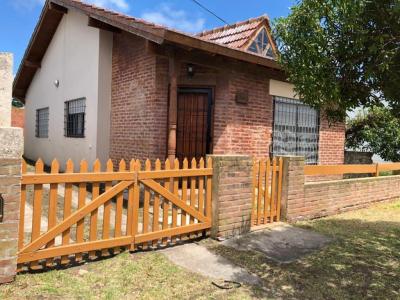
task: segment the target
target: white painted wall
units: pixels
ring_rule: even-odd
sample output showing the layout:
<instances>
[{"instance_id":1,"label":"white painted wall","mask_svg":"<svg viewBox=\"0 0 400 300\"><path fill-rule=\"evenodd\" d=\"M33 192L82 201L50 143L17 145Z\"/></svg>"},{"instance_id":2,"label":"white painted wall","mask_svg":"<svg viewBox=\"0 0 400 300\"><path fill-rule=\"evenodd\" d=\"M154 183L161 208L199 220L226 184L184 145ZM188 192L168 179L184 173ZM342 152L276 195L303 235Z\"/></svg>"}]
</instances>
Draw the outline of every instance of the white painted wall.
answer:
<instances>
[{"instance_id":1,"label":"white painted wall","mask_svg":"<svg viewBox=\"0 0 400 300\"><path fill-rule=\"evenodd\" d=\"M112 71L112 58L113 36L112 32L100 31L99 73L98 100L97 137L97 156L103 164L109 159L110 143L110 134L111 112L111 93Z\"/></svg>"},{"instance_id":2,"label":"white painted wall","mask_svg":"<svg viewBox=\"0 0 400 300\"><path fill-rule=\"evenodd\" d=\"M294 92L294 85L290 83L285 82L271 79L270 82L270 87L269 91L270 95L283 97L295 99L299 99L298 95Z\"/></svg>"},{"instance_id":3,"label":"white painted wall","mask_svg":"<svg viewBox=\"0 0 400 300\"><path fill-rule=\"evenodd\" d=\"M111 98L111 66L112 34L87 26L88 18L84 14L71 10L63 18L41 63L41 68L37 71L28 91L26 98L25 141L25 156L34 160L42 158L47 165L51 164L52 159L57 158L62 165L70 158L78 165L81 159L86 159L90 164L99 156L103 161L108 157L109 139L109 109ZM64 101L86 97L85 138L76 138L64 137ZM36 109L49 107L49 138L35 138L35 129ZM60 84L58 88L54 85L54 80L59 80Z\"/></svg>"}]
</instances>

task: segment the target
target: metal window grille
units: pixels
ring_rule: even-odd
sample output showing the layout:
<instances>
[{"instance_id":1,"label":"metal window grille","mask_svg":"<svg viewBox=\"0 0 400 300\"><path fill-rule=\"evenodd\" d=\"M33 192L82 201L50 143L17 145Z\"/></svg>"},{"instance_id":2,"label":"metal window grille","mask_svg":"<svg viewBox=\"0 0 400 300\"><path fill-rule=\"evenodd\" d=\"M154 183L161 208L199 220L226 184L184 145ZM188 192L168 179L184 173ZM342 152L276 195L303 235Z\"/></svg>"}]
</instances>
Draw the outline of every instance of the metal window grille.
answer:
<instances>
[{"instance_id":1,"label":"metal window grille","mask_svg":"<svg viewBox=\"0 0 400 300\"><path fill-rule=\"evenodd\" d=\"M64 136L69 137L81 138L85 137L84 132L85 134L85 108L86 108L85 104L86 100L85 98L80 98L82 99L78 99L65 102L65 106L64 129Z\"/></svg>"},{"instance_id":2,"label":"metal window grille","mask_svg":"<svg viewBox=\"0 0 400 300\"><path fill-rule=\"evenodd\" d=\"M48 134L49 116L49 108L44 108L40 109L36 109L36 119L35 136L39 138L48 138Z\"/></svg>"},{"instance_id":3,"label":"metal window grille","mask_svg":"<svg viewBox=\"0 0 400 300\"><path fill-rule=\"evenodd\" d=\"M304 156L307 164L318 164L319 132L319 112L298 100L280 97L274 97L274 109L273 142L272 149L273 155L295 155Z\"/></svg>"}]
</instances>

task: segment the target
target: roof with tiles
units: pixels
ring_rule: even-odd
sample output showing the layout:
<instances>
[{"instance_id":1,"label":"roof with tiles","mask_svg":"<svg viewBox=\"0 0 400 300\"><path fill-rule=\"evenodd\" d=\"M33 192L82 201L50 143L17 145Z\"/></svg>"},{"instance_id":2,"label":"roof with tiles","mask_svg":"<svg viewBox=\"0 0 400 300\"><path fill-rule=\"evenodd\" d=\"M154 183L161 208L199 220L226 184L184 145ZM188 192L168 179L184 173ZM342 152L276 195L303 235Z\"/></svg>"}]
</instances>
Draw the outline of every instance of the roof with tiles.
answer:
<instances>
[{"instance_id":1,"label":"roof with tiles","mask_svg":"<svg viewBox=\"0 0 400 300\"><path fill-rule=\"evenodd\" d=\"M263 23L269 26L269 18L265 15L259 17L236 23L231 25L227 25L222 27L215 28L211 30L200 33L196 36L208 41L212 41L226 46L238 49L242 49Z\"/></svg>"},{"instance_id":2,"label":"roof with tiles","mask_svg":"<svg viewBox=\"0 0 400 300\"><path fill-rule=\"evenodd\" d=\"M268 18L264 16L204 32L197 35L193 35L117 12L86 3L81 0L46 0L36 27L32 35L14 80L13 89L13 97L24 101L27 90L32 80L41 61L63 15L70 9L74 9L84 13L89 17L88 25L96 27L100 24L106 24L105 30L116 30L129 32L158 44L168 43L196 49L242 61L271 68L277 72L282 72L275 59L247 51L243 47L264 20L268 30L269 26ZM89 23L93 20L93 24Z\"/></svg>"}]
</instances>

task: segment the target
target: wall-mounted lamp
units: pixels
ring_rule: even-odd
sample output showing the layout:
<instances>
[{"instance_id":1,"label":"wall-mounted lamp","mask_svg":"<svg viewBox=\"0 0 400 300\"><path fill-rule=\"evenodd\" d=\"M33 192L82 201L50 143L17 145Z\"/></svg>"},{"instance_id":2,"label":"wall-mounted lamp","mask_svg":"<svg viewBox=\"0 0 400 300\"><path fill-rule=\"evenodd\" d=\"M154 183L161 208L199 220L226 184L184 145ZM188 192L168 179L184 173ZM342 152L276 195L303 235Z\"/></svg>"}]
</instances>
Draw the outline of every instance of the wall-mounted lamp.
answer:
<instances>
[{"instance_id":1,"label":"wall-mounted lamp","mask_svg":"<svg viewBox=\"0 0 400 300\"><path fill-rule=\"evenodd\" d=\"M58 88L60 83L58 79L57 78L54 82L55 87Z\"/></svg>"},{"instance_id":2,"label":"wall-mounted lamp","mask_svg":"<svg viewBox=\"0 0 400 300\"><path fill-rule=\"evenodd\" d=\"M189 78L193 78L193 77L195 73L195 69L193 64L188 64L187 67L187 74Z\"/></svg>"},{"instance_id":3,"label":"wall-mounted lamp","mask_svg":"<svg viewBox=\"0 0 400 300\"><path fill-rule=\"evenodd\" d=\"M0 195L0 223L4 222L3 221L4 213L4 200L1 194Z\"/></svg>"}]
</instances>

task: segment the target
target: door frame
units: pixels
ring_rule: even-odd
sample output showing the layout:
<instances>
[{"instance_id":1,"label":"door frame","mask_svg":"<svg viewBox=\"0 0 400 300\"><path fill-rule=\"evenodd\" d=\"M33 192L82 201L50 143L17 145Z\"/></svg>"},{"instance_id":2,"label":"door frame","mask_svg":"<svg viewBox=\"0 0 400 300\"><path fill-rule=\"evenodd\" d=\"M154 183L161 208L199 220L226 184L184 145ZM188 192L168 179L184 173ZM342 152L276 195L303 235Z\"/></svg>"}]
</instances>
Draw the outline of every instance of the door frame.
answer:
<instances>
[{"instance_id":1,"label":"door frame","mask_svg":"<svg viewBox=\"0 0 400 300\"><path fill-rule=\"evenodd\" d=\"M214 87L206 86L195 86L179 85L177 89L177 98L179 98L179 94L192 93L198 93L207 94L208 98L207 125L207 129L206 150L206 154L213 154L213 139L214 107ZM178 127L178 113L176 122ZM177 143L177 138L176 141Z\"/></svg>"}]
</instances>

